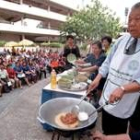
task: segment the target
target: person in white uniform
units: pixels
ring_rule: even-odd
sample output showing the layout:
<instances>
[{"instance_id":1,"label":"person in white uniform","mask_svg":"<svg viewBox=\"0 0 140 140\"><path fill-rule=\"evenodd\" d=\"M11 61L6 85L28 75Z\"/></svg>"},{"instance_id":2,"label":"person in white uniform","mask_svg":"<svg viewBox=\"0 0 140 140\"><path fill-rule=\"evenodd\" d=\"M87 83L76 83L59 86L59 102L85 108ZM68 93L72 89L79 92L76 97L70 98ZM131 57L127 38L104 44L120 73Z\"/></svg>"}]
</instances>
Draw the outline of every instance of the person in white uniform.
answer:
<instances>
[{"instance_id":1,"label":"person in white uniform","mask_svg":"<svg viewBox=\"0 0 140 140\"><path fill-rule=\"evenodd\" d=\"M129 33L126 35L118 39L112 48L110 53L100 68L98 74L94 80L90 85L89 87L89 91L95 89L98 85L102 77L106 77L107 75L107 78L99 103L101 105L105 104L108 100L110 104L104 107L102 113L102 127L104 134L117 134L126 133L129 119L133 113L135 109L140 93L139 94L140 88L140 2L137 2L132 8L129 17L128 23L128 27Z\"/></svg>"}]
</instances>

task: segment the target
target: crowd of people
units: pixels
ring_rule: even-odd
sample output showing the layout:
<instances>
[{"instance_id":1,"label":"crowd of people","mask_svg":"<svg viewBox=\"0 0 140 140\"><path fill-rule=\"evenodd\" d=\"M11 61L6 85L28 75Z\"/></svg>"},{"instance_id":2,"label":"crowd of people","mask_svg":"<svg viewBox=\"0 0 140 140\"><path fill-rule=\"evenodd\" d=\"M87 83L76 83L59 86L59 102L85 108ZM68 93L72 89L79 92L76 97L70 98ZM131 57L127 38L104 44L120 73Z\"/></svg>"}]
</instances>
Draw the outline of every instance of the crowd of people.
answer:
<instances>
[{"instance_id":1,"label":"crowd of people","mask_svg":"<svg viewBox=\"0 0 140 140\"><path fill-rule=\"evenodd\" d=\"M8 93L12 90L16 88L23 88L23 84L30 86L35 83L43 77L46 78L46 74L47 72L51 72L52 69L56 69L57 73L64 71L65 60L64 60L63 56L59 55L58 51L54 51L54 52L50 49L51 50L47 51L44 49L40 49L39 51L27 50L29 51L24 50L14 49L12 51L6 50L4 50L4 52L0 57L0 96L1 98L3 93Z\"/></svg>"}]
</instances>

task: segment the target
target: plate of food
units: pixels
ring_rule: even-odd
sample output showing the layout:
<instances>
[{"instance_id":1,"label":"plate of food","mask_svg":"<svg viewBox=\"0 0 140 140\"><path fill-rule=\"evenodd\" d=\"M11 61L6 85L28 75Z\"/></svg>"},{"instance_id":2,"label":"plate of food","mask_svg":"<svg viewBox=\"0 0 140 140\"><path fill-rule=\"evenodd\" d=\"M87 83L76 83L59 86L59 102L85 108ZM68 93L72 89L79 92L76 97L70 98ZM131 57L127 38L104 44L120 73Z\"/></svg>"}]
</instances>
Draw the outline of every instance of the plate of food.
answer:
<instances>
[{"instance_id":1,"label":"plate of food","mask_svg":"<svg viewBox=\"0 0 140 140\"><path fill-rule=\"evenodd\" d=\"M86 90L88 85L86 84L88 83L82 82L76 83L71 80L61 80L61 78L58 82L58 88L63 89L61 90L72 91L81 91Z\"/></svg>"},{"instance_id":2,"label":"plate of food","mask_svg":"<svg viewBox=\"0 0 140 140\"><path fill-rule=\"evenodd\" d=\"M88 89L87 88L87 83L83 82L78 82L80 83L73 83L71 86L70 90L76 91L80 91Z\"/></svg>"}]
</instances>

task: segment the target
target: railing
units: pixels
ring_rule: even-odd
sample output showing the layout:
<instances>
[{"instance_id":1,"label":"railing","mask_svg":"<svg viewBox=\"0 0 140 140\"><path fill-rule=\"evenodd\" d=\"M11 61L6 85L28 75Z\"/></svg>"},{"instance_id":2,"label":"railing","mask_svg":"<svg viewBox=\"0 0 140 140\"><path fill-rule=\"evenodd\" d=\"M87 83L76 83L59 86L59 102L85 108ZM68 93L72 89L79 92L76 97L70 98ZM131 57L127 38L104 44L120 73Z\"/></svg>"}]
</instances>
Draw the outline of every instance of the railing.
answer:
<instances>
[{"instance_id":1,"label":"railing","mask_svg":"<svg viewBox=\"0 0 140 140\"><path fill-rule=\"evenodd\" d=\"M1 23L0 24L0 30L1 32L5 32L20 33L30 34L45 35L50 35L59 36L60 35L60 31L56 30L48 29L42 29L30 27L16 25Z\"/></svg>"}]
</instances>

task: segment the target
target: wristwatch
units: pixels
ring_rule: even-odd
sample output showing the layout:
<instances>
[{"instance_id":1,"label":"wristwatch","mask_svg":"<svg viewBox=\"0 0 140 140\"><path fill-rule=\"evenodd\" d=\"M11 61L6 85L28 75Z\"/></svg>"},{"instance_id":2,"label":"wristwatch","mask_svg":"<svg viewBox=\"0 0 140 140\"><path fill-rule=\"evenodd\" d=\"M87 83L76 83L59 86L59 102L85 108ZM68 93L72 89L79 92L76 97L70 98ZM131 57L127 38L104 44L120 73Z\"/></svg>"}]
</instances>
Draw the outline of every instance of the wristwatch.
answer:
<instances>
[{"instance_id":1,"label":"wristwatch","mask_svg":"<svg viewBox=\"0 0 140 140\"><path fill-rule=\"evenodd\" d=\"M124 93L126 91L124 87L125 86L120 86L120 87Z\"/></svg>"}]
</instances>

